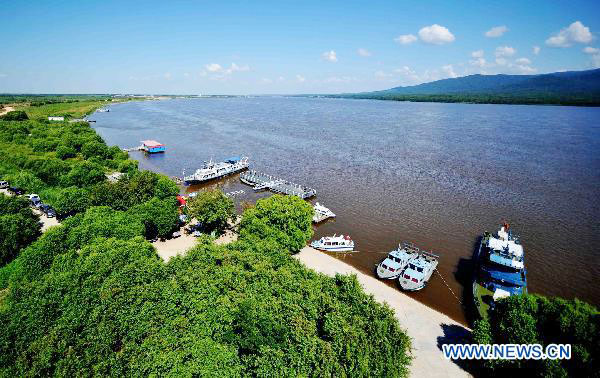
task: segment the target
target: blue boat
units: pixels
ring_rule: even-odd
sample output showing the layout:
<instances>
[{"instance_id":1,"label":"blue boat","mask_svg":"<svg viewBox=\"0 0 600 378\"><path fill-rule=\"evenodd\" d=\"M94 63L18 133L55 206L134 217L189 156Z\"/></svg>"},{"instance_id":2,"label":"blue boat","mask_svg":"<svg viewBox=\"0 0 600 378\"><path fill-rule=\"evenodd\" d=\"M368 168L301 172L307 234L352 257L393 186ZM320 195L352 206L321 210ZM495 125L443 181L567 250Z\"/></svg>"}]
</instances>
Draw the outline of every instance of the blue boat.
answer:
<instances>
[{"instance_id":1,"label":"blue boat","mask_svg":"<svg viewBox=\"0 0 600 378\"><path fill-rule=\"evenodd\" d=\"M141 149L146 152L149 153L159 153L167 151L165 145L161 143L154 140L145 140L140 142L142 143Z\"/></svg>"},{"instance_id":2,"label":"blue boat","mask_svg":"<svg viewBox=\"0 0 600 378\"><path fill-rule=\"evenodd\" d=\"M527 294L526 270L524 262L524 250L519 238L515 236L509 228L509 225L505 223L495 236L485 231L475 258L476 266L473 282L473 294L475 305L481 318L487 318L489 310L493 308L496 301L502 298L514 295Z\"/></svg>"}]
</instances>

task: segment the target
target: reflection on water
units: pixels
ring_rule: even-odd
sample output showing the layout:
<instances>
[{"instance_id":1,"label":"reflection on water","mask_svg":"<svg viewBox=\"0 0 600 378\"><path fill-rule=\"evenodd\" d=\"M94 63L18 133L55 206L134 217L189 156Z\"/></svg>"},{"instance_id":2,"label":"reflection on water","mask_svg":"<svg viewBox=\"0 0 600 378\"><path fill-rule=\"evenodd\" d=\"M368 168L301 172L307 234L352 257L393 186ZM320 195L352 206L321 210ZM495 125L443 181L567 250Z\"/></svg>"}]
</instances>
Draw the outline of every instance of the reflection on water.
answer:
<instances>
[{"instance_id":1,"label":"reflection on water","mask_svg":"<svg viewBox=\"0 0 600 378\"><path fill-rule=\"evenodd\" d=\"M600 210L600 109L568 107L411 103L381 101L266 97L262 98L187 99L125 103L113 106L110 113L97 113L91 118L97 120L96 128L108 143L126 147L137 146L142 139L155 139L167 145L166 154L146 156L137 151L130 154L140 161L140 167L179 176L196 168L205 160L225 158L232 155L250 156L251 167L317 189L319 201L338 215L336 219L316 227L315 236L337 233L350 234L361 252L337 257L370 274L377 263L402 240L412 241L420 247L440 254L439 270L454 292L461 296L463 289L470 290L469 261L478 237L484 230L495 231L502 220L508 220L522 238L525 249L530 292L580 298L600 306L600 290L596 282L600 273ZM439 277L433 276L427 289L409 295L464 323L464 311ZM208 185L228 192L243 189L246 194L236 197L236 201L254 201L270 193L255 193L235 175Z\"/></svg>"}]
</instances>

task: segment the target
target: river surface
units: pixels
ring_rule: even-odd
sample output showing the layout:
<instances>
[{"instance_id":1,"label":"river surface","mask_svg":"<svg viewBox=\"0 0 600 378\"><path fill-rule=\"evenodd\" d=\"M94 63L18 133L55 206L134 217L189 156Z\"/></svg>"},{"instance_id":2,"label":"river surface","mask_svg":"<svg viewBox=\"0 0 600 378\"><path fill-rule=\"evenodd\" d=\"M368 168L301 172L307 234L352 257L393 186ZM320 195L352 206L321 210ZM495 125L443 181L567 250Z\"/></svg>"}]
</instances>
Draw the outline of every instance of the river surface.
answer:
<instances>
[{"instance_id":1,"label":"river surface","mask_svg":"<svg viewBox=\"0 0 600 378\"><path fill-rule=\"evenodd\" d=\"M135 147L144 139L155 139L167 145L167 153L147 156L139 152L129 154L140 162L140 167L175 176L191 172L206 160L239 155L250 156L251 168L317 189L318 201L337 213L337 218L315 227L315 238L335 233L351 235L359 252L336 256L368 274L374 274L374 266L403 239L439 254L439 275L434 275L425 289L407 294L463 323L467 321L473 251L483 230L496 231L502 221L507 220L524 244L530 292L572 298L577 297L598 306L600 300L600 108L503 105L420 103L366 100L267 97L251 98L191 99L133 102L111 106L109 113L96 113L89 118L97 121L95 128L110 146ZM241 201L255 201L269 193L255 193L235 175L212 184L227 192L244 190L245 194L235 197L239 209Z\"/></svg>"}]
</instances>

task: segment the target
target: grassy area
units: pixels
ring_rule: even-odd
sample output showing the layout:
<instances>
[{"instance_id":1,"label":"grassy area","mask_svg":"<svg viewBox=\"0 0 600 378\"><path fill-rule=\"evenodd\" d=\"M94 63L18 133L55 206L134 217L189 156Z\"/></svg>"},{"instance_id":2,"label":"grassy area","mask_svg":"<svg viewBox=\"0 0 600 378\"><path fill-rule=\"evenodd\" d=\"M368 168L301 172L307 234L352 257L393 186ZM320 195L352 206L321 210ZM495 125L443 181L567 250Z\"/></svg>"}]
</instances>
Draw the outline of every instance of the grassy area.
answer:
<instances>
[{"instance_id":1,"label":"grassy area","mask_svg":"<svg viewBox=\"0 0 600 378\"><path fill-rule=\"evenodd\" d=\"M48 116L66 116L76 118L80 118L103 106L113 103L107 100L101 100L95 99L93 100L86 100L75 102L56 103L39 106L31 106L28 104L17 105L16 110L21 110L25 111L30 119L46 118Z\"/></svg>"}]
</instances>

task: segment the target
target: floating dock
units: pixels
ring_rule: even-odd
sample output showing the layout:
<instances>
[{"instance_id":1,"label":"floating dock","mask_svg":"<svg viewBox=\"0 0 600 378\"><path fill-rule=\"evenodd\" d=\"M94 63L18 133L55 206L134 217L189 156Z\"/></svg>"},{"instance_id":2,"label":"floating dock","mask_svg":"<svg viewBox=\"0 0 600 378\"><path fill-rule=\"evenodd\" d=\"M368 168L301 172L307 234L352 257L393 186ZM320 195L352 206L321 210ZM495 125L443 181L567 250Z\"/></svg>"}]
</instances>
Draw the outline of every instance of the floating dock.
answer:
<instances>
[{"instance_id":1,"label":"floating dock","mask_svg":"<svg viewBox=\"0 0 600 378\"><path fill-rule=\"evenodd\" d=\"M316 190L276 177L257 171L251 170L240 175L240 180L244 183L253 186L256 191L261 190L269 190L275 193L298 196L303 199L309 198L316 195Z\"/></svg>"}]
</instances>

